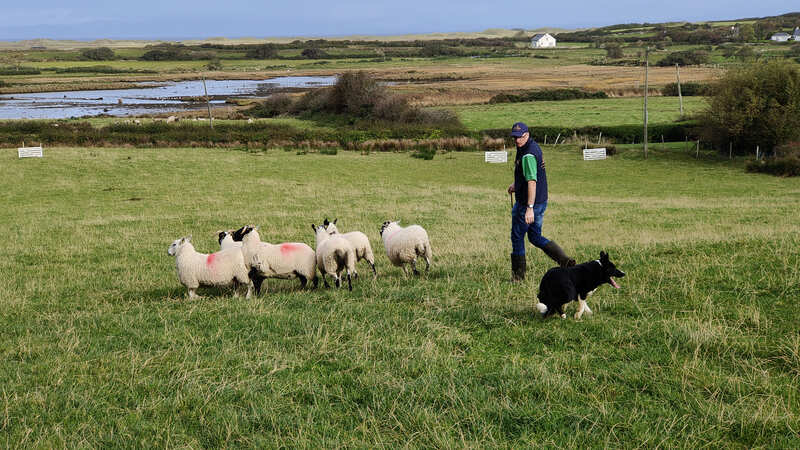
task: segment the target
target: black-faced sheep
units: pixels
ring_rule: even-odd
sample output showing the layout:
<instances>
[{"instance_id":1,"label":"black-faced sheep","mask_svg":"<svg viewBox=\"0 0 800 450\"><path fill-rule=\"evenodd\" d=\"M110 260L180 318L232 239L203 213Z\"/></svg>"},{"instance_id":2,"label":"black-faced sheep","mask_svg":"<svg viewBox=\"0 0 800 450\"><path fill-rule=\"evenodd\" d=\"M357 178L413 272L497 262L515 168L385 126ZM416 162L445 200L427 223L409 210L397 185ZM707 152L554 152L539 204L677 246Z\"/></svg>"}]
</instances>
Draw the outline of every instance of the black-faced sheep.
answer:
<instances>
[{"instance_id":1,"label":"black-faced sheep","mask_svg":"<svg viewBox=\"0 0 800 450\"><path fill-rule=\"evenodd\" d=\"M353 231L345 233L340 233L336 227L337 219L330 223L327 218L323 221L323 225L328 233L331 235L337 234L349 241L355 250L356 254L357 262L363 259L369 263L373 271L374 276L377 276L375 265L375 260L369 239L365 234L359 231Z\"/></svg>"},{"instance_id":2,"label":"black-faced sheep","mask_svg":"<svg viewBox=\"0 0 800 450\"><path fill-rule=\"evenodd\" d=\"M266 278L273 278L286 279L299 278L302 288L306 286L308 280L312 280L315 288L319 282L316 276L316 260L314 250L306 244L293 242L273 245L262 241L255 226L249 225L236 230L232 235L234 241L241 241L245 265L248 270L248 274L254 285L256 293L260 293L261 285Z\"/></svg>"},{"instance_id":3,"label":"black-faced sheep","mask_svg":"<svg viewBox=\"0 0 800 450\"><path fill-rule=\"evenodd\" d=\"M326 288L328 285L325 275L329 275L334 279L337 288L341 286L341 273L345 270L347 271L348 288L352 291L352 282L351 278L356 272L355 266L356 262L356 252L350 242L338 235L330 235L322 225L318 226L312 224L311 226L315 233L316 247L316 262Z\"/></svg>"}]
</instances>

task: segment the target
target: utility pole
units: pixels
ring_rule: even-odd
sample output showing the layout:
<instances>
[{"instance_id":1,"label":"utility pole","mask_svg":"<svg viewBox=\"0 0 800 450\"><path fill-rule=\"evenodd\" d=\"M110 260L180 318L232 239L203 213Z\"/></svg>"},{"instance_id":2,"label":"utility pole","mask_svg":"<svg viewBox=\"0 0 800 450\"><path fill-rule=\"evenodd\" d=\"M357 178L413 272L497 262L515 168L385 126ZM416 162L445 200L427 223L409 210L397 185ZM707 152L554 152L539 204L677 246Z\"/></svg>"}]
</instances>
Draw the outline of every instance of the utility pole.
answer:
<instances>
[{"instance_id":1,"label":"utility pole","mask_svg":"<svg viewBox=\"0 0 800 450\"><path fill-rule=\"evenodd\" d=\"M205 95L206 100L209 119L211 129L212 127L213 129L213 118L211 114L210 103L206 86L205 77L203 76L202 78Z\"/></svg>"},{"instance_id":2,"label":"utility pole","mask_svg":"<svg viewBox=\"0 0 800 450\"><path fill-rule=\"evenodd\" d=\"M649 47L645 47L645 61L646 65L645 74L644 104L644 147L644 158L647 159L648 149L648 88L649 90L648 81L649 59Z\"/></svg>"},{"instance_id":3,"label":"utility pole","mask_svg":"<svg viewBox=\"0 0 800 450\"><path fill-rule=\"evenodd\" d=\"M684 110L683 106L681 88L680 77L679 68L679 64L676 63L677 83L678 94L680 106L680 118L683 119L684 114Z\"/></svg>"}]
</instances>

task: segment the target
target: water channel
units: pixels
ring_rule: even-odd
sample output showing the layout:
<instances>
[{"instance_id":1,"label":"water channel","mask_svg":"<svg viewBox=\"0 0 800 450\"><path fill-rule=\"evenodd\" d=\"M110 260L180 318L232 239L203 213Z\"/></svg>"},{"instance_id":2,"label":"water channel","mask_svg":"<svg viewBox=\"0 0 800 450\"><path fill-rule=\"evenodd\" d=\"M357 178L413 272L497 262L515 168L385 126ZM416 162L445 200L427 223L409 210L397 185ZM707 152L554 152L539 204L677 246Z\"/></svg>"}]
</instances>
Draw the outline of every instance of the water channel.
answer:
<instances>
[{"instance_id":1,"label":"water channel","mask_svg":"<svg viewBox=\"0 0 800 450\"><path fill-rule=\"evenodd\" d=\"M100 115L123 116L164 113L184 110L205 108L203 81L198 80L175 82L142 82L139 88L107 90L93 90L0 95L0 119L57 119ZM259 80L205 80L212 107L225 104L225 98L265 97L273 93L291 89L304 89L333 85L336 80L336 76L309 77L290 76Z\"/></svg>"}]
</instances>

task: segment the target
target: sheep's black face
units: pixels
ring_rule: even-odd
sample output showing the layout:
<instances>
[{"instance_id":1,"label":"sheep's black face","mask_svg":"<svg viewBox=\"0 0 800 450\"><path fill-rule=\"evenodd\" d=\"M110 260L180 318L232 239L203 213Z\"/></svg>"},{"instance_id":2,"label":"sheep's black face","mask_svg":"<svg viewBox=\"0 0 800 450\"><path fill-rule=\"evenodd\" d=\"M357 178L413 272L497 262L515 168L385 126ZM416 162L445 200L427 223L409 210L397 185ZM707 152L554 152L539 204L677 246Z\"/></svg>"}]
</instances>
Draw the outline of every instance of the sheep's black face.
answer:
<instances>
[{"instance_id":1,"label":"sheep's black face","mask_svg":"<svg viewBox=\"0 0 800 450\"><path fill-rule=\"evenodd\" d=\"M244 236L254 230L254 227L250 226L244 226L239 229L233 232L232 237L234 241L242 241Z\"/></svg>"},{"instance_id":2,"label":"sheep's black face","mask_svg":"<svg viewBox=\"0 0 800 450\"><path fill-rule=\"evenodd\" d=\"M380 234L382 235L384 231L389 224L391 224L391 221L384 221L381 227Z\"/></svg>"}]
</instances>

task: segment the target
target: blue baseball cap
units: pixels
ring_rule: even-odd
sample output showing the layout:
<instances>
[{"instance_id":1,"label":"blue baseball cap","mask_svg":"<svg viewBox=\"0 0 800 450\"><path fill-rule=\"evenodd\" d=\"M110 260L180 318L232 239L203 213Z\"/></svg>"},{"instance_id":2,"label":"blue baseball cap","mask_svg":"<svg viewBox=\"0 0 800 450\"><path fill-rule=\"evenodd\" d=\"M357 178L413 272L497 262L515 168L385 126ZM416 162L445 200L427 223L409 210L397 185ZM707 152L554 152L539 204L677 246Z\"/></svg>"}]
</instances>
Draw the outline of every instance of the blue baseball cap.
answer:
<instances>
[{"instance_id":1,"label":"blue baseball cap","mask_svg":"<svg viewBox=\"0 0 800 450\"><path fill-rule=\"evenodd\" d=\"M522 122L516 122L512 127L511 132L511 136L516 138L517 137L521 137L524 133L528 132L528 128L526 124Z\"/></svg>"}]
</instances>

